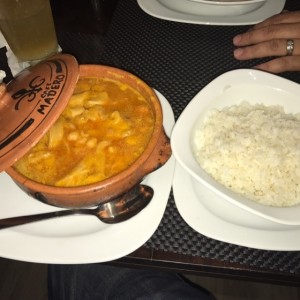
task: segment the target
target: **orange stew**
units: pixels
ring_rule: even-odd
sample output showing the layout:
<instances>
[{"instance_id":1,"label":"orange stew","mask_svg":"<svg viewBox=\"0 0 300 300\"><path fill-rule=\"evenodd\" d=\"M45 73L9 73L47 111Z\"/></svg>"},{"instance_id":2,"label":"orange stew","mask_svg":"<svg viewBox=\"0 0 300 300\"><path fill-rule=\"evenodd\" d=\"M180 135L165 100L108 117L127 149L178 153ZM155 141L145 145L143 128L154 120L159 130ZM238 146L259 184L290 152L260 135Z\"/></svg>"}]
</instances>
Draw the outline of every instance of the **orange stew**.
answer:
<instances>
[{"instance_id":1,"label":"orange stew","mask_svg":"<svg viewBox=\"0 0 300 300\"><path fill-rule=\"evenodd\" d=\"M14 165L18 172L31 179L44 184L65 187L85 185L106 179L122 171L132 164L142 153L150 140L154 127L154 116L150 105L147 101L138 91L123 83L103 78L84 78L79 79L74 92L66 108L59 118L43 138L23 157Z\"/></svg>"}]
</instances>

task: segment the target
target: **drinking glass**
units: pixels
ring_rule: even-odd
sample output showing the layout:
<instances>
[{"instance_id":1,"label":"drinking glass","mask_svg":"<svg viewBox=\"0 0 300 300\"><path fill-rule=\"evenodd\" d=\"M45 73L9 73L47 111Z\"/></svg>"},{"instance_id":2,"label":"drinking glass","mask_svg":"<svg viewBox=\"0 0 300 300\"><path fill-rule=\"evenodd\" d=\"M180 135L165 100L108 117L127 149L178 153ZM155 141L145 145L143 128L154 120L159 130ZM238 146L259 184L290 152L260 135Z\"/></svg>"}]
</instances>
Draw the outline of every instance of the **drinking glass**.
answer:
<instances>
[{"instance_id":1,"label":"drinking glass","mask_svg":"<svg viewBox=\"0 0 300 300\"><path fill-rule=\"evenodd\" d=\"M50 2L49 0L0 0L0 29L9 46L19 61L39 61L57 52L58 48L57 40Z\"/></svg>"}]
</instances>

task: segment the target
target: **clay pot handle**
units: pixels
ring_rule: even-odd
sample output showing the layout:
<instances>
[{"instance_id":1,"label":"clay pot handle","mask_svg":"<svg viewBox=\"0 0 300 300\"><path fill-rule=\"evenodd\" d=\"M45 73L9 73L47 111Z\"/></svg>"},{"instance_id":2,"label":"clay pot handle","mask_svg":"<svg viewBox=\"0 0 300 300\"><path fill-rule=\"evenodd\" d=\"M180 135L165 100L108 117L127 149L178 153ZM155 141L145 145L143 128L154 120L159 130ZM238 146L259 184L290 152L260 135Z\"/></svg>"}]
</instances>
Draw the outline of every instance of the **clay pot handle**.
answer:
<instances>
[{"instance_id":1,"label":"clay pot handle","mask_svg":"<svg viewBox=\"0 0 300 300\"><path fill-rule=\"evenodd\" d=\"M6 91L6 85L4 83L0 83L0 97L1 99L4 95Z\"/></svg>"},{"instance_id":2,"label":"clay pot handle","mask_svg":"<svg viewBox=\"0 0 300 300\"><path fill-rule=\"evenodd\" d=\"M163 129L159 138L156 146L154 150L147 161L146 162L144 166L144 170L145 174L151 173L152 172L164 165L168 160L171 157L172 153L169 136L168 137Z\"/></svg>"}]
</instances>

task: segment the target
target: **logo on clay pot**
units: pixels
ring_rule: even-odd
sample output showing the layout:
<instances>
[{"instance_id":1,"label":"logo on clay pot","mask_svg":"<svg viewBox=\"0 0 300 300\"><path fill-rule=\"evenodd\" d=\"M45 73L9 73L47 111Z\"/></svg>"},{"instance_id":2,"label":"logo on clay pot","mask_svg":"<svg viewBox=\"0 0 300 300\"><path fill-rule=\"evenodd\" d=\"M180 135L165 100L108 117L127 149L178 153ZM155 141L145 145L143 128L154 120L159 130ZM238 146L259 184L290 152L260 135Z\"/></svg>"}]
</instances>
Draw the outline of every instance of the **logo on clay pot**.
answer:
<instances>
[{"instance_id":1,"label":"logo on clay pot","mask_svg":"<svg viewBox=\"0 0 300 300\"><path fill-rule=\"evenodd\" d=\"M37 76L30 81L27 89L23 88L19 90L14 94L12 96L13 99L17 101L15 105L15 109L18 110L19 110L19 106L21 101L25 99L26 100L29 102L33 101L36 97L37 93L40 93L38 92L42 91L42 87L41 87L45 81L45 79L43 79L38 76Z\"/></svg>"},{"instance_id":2,"label":"logo on clay pot","mask_svg":"<svg viewBox=\"0 0 300 300\"><path fill-rule=\"evenodd\" d=\"M30 103L36 100L36 104L35 108L37 112L43 115L47 113L47 108L53 105L56 100L59 96L61 89L63 83L64 83L66 75L63 72L62 64L58 61L52 60L44 64L48 67L50 67L50 71L45 72L41 72L43 76L39 75L35 76L27 83L27 87L23 87L18 90L12 95L12 99L16 101L15 106L15 110L19 110L21 106L24 102ZM48 80L44 74L48 75L49 79Z\"/></svg>"}]
</instances>

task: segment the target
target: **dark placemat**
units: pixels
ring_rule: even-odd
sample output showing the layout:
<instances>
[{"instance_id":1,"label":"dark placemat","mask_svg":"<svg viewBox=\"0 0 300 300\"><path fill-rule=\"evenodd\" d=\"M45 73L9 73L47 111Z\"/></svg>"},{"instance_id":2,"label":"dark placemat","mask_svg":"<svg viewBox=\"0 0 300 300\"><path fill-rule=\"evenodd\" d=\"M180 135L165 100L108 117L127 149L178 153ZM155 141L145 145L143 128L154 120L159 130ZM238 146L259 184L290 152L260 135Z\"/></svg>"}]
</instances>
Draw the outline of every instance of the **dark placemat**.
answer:
<instances>
[{"instance_id":1,"label":"dark placemat","mask_svg":"<svg viewBox=\"0 0 300 300\"><path fill-rule=\"evenodd\" d=\"M142 11L135 0L121 0L118 6L108 33L103 57L100 62L127 70L142 78L153 87L162 92L172 105L176 119L197 92L217 76L229 70L240 68L248 68L262 61L254 61L238 62L233 57L232 37L238 33L246 31L249 26L209 26L171 22L151 17ZM148 248L225 261L238 263L265 269L294 274L300 274L300 252L284 252L257 250L221 242L206 237L196 232L188 226L178 213L174 200L173 194L171 193L165 213L160 225L155 233L145 245ZM282 76L300 83L300 73L282 73ZM300 9L300 4L295 1L289 1L287 7L292 10Z\"/></svg>"}]
</instances>

